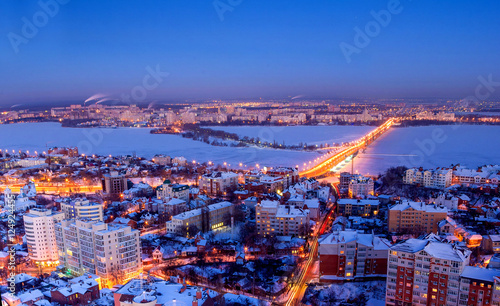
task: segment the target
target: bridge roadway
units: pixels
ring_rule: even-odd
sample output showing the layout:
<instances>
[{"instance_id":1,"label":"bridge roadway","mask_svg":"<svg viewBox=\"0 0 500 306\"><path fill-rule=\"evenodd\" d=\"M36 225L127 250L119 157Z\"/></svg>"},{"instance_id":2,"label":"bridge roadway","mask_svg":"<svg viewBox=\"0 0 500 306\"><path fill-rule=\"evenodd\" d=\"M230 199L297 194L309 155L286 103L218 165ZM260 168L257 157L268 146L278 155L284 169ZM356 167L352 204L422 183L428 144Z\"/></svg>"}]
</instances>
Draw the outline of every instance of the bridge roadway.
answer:
<instances>
[{"instance_id":1,"label":"bridge roadway","mask_svg":"<svg viewBox=\"0 0 500 306\"><path fill-rule=\"evenodd\" d=\"M299 175L303 177L315 177L323 175L328 173L333 168L347 158L347 157L356 153L370 144L387 131L395 123L394 118L390 118L383 124L360 139L356 141L350 146L332 156L325 160L318 163L309 168L299 172Z\"/></svg>"}]
</instances>

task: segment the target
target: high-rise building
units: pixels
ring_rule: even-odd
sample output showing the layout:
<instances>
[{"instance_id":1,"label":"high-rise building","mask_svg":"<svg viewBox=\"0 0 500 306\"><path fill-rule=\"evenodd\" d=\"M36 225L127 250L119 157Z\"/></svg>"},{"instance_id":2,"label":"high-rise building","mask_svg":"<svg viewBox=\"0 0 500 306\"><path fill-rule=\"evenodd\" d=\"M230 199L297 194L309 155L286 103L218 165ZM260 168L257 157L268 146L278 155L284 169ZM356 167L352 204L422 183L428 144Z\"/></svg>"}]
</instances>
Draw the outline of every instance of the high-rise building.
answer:
<instances>
[{"instance_id":1,"label":"high-rise building","mask_svg":"<svg viewBox=\"0 0 500 306\"><path fill-rule=\"evenodd\" d=\"M81 275L86 272L98 275L102 280L103 286L109 287L115 284L124 282L139 275L142 271L142 265L140 248L139 231L133 229L129 226L118 224L106 224L102 222L82 219L80 220L65 220L55 225L56 239L60 262L65 265L66 269L73 275Z\"/></svg>"},{"instance_id":2,"label":"high-rise building","mask_svg":"<svg viewBox=\"0 0 500 306\"><path fill-rule=\"evenodd\" d=\"M108 174L104 174L102 180L102 182L103 192L107 194L121 194L123 191L128 189L127 182L127 178L123 175L120 174L116 171L112 171Z\"/></svg>"},{"instance_id":3,"label":"high-rise building","mask_svg":"<svg viewBox=\"0 0 500 306\"><path fill-rule=\"evenodd\" d=\"M24 224L29 256L32 262L45 265L58 264L59 259L55 234L55 224L65 218L63 213L52 212L51 210L34 208L24 215Z\"/></svg>"},{"instance_id":4,"label":"high-rise building","mask_svg":"<svg viewBox=\"0 0 500 306\"><path fill-rule=\"evenodd\" d=\"M468 265L471 253L468 249L458 247L452 244L441 242L432 238L427 237L423 239L409 239L391 247L389 254L386 291L386 305L400 305L404 306L423 305L472 305L459 303L460 281L460 275Z\"/></svg>"},{"instance_id":5,"label":"high-rise building","mask_svg":"<svg viewBox=\"0 0 500 306\"><path fill-rule=\"evenodd\" d=\"M74 219L87 218L96 221L103 221L103 204L92 202L86 199L79 198L65 202L61 202L61 209L64 214L65 219Z\"/></svg>"},{"instance_id":6,"label":"high-rise building","mask_svg":"<svg viewBox=\"0 0 500 306\"><path fill-rule=\"evenodd\" d=\"M335 232L323 238L319 242L320 276L322 281L336 282L340 281L357 279L365 277L376 277L385 276L387 272L387 265L388 251L391 245L389 241L371 234L362 234L352 230Z\"/></svg>"}]
</instances>

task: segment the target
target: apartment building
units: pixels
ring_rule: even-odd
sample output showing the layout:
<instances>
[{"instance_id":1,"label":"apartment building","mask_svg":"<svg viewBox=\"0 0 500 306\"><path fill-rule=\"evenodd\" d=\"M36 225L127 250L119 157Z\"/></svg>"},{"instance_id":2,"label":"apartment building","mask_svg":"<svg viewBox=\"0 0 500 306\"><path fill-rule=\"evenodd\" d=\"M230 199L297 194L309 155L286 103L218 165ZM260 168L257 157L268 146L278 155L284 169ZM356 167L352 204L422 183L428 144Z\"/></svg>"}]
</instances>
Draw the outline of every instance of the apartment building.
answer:
<instances>
[{"instance_id":1,"label":"apartment building","mask_svg":"<svg viewBox=\"0 0 500 306\"><path fill-rule=\"evenodd\" d=\"M500 253L500 235L485 235L482 240L481 244L481 248L485 251L489 253L493 253L497 254Z\"/></svg>"},{"instance_id":2,"label":"apartment building","mask_svg":"<svg viewBox=\"0 0 500 306\"><path fill-rule=\"evenodd\" d=\"M179 233L182 227L194 227L203 232L216 229L221 227L230 225L230 215L232 215L232 203L224 201L219 203L209 205L205 207L192 210L173 216L171 220L166 222L167 233Z\"/></svg>"},{"instance_id":3,"label":"apartment building","mask_svg":"<svg viewBox=\"0 0 500 306\"><path fill-rule=\"evenodd\" d=\"M211 172L213 173L203 175L199 180L199 190L211 195L223 194L236 189L238 185L238 174L231 172Z\"/></svg>"},{"instance_id":4,"label":"apartment building","mask_svg":"<svg viewBox=\"0 0 500 306\"><path fill-rule=\"evenodd\" d=\"M61 210L64 214L64 219L74 219L87 218L96 221L103 221L103 203L90 202L89 200L81 198L70 200L65 202L61 202Z\"/></svg>"},{"instance_id":5,"label":"apartment building","mask_svg":"<svg viewBox=\"0 0 500 306\"><path fill-rule=\"evenodd\" d=\"M305 234L309 226L310 217L308 209L302 209L297 206L289 205L282 205L277 201L263 200L262 202L256 205L256 226L258 234L264 236L272 234L279 235L297 235L301 236Z\"/></svg>"},{"instance_id":6,"label":"apartment building","mask_svg":"<svg viewBox=\"0 0 500 306\"><path fill-rule=\"evenodd\" d=\"M24 215L24 225L29 256L32 262L45 265L58 264L59 259L55 234L55 224L64 219L64 214L59 212L54 212L50 210L34 208Z\"/></svg>"},{"instance_id":7,"label":"apartment building","mask_svg":"<svg viewBox=\"0 0 500 306\"><path fill-rule=\"evenodd\" d=\"M350 197L354 197L363 196L373 195L374 191L374 182L372 178L363 176L361 175L356 175L351 178L351 179L348 186L348 192Z\"/></svg>"},{"instance_id":8,"label":"apartment building","mask_svg":"<svg viewBox=\"0 0 500 306\"><path fill-rule=\"evenodd\" d=\"M465 248L459 248L454 245L438 241L430 237L424 239L409 239L391 247L389 251L386 292L386 305L418 306L431 305L444 305L448 306L465 305L470 304L459 304L460 282L460 275L468 265L471 252Z\"/></svg>"},{"instance_id":9,"label":"apartment building","mask_svg":"<svg viewBox=\"0 0 500 306\"><path fill-rule=\"evenodd\" d=\"M353 177L353 176L351 173L347 172L342 172L340 173L339 182L340 180L339 187L341 189L348 189L349 185L350 182Z\"/></svg>"},{"instance_id":10,"label":"apartment building","mask_svg":"<svg viewBox=\"0 0 500 306\"><path fill-rule=\"evenodd\" d=\"M140 246L139 231L133 229L129 226L118 224L107 224L102 222L82 219L80 220L65 220L55 225L55 233L60 262L65 266L69 273L76 275L81 275L86 272L94 274L101 277L103 286L110 287L116 284L124 283L127 280L138 276L142 271L142 264Z\"/></svg>"},{"instance_id":11,"label":"apartment building","mask_svg":"<svg viewBox=\"0 0 500 306\"><path fill-rule=\"evenodd\" d=\"M160 199L173 198L177 198L187 202L188 200L189 202L189 187L188 185L178 184L172 184L170 180L169 181L168 179L164 181L162 185L158 186L156 190L157 198Z\"/></svg>"},{"instance_id":12,"label":"apartment building","mask_svg":"<svg viewBox=\"0 0 500 306\"><path fill-rule=\"evenodd\" d=\"M479 167L476 169L471 169L457 165L453 169L453 176L452 180L454 184L471 184L482 185L487 184L498 185L500 182L500 165L490 165Z\"/></svg>"},{"instance_id":13,"label":"apartment building","mask_svg":"<svg viewBox=\"0 0 500 306\"><path fill-rule=\"evenodd\" d=\"M116 171L112 171L108 174L104 174L102 180L102 184L103 192L107 194L119 194L128 189L127 180L126 176L120 174Z\"/></svg>"},{"instance_id":14,"label":"apartment building","mask_svg":"<svg viewBox=\"0 0 500 306\"><path fill-rule=\"evenodd\" d=\"M339 199L337 203L337 214L344 216L364 216L362 217L376 216L379 211L380 200L368 200L362 199L364 200L354 199Z\"/></svg>"},{"instance_id":15,"label":"apartment building","mask_svg":"<svg viewBox=\"0 0 500 306\"><path fill-rule=\"evenodd\" d=\"M466 266L461 274L460 281L460 296L458 305L470 305L479 306L500 305L500 270L494 269L487 269L479 267Z\"/></svg>"},{"instance_id":16,"label":"apartment building","mask_svg":"<svg viewBox=\"0 0 500 306\"><path fill-rule=\"evenodd\" d=\"M406 184L418 184L425 187L434 188L445 188L450 186L452 182L453 173L452 169L446 168L441 168L424 170L423 168L410 168L405 171L405 175L403 178L403 182Z\"/></svg>"},{"instance_id":17,"label":"apartment building","mask_svg":"<svg viewBox=\"0 0 500 306\"><path fill-rule=\"evenodd\" d=\"M268 193L281 192L284 190L283 178L278 176L274 176L264 175L260 177L260 182L263 186L264 193Z\"/></svg>"},{"instance_id":18,"label":"apartment building","mask_svg":"<svg viewBox=\"0 0 500 306\"><path fill-rule=\"evenodd\" d=\"M334 282L357 279L365 277L385 276L387 272L387 267L388 251L391 245L388 240L369 234L365 234L352 230L346 230L332 233L319 241L320 275L321 281Z\"/></svg>"},{"instance_id":19,"label":"apartment building","mask_svg":"<svg viewBox=\"0 0 500 306\"><path fill-rule=\"evenodd\" d=\"M298 170L297 168L285 167L278 167L268 170L266 173L267 175L275 177L279 177L283 178L283 189L287 189L294 184L298 183L299 181L299 175Z\"/></svg>"},{"instance_id":20,"label":"apartment building","mask_svg":"<svg viewBox=\"0 0 500 306\"><path fill-rule=\"evenodd\" d=\"M433 204L428 205L421 202L404 201L389 208L388 228L390 232L411 232L418 233L422 232L427 233L434 233L438 231L438 222L444 219L446 219L448 211L446 207Z\"/></svg>"}]
</instances>

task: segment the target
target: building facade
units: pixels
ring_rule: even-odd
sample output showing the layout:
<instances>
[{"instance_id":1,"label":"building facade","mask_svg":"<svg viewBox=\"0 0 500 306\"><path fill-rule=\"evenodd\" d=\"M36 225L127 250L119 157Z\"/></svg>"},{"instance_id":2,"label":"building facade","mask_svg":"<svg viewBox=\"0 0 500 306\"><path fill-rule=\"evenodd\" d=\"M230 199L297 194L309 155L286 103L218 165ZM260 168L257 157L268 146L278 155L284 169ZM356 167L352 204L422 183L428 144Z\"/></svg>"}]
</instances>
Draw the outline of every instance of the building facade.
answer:
<instances>
[{"instance_id":1,"label":"building facade","mask_svg":"<svg viewBox=\"0 0 500 306\"><path fill-rule=\"evenodd\" d=\"M178 234L184 228L195 227L200 231L205 232L216 229L221 227L230 225L230 217L232 213L232 204L229 202L219 202L221 203L212 204L205 207L192 210L173 216L171 220L166 223L167 233L174 233Z\"/></svg>"},{"instance_id":2,"label":"building facade","mask_svg":"<svg viewBox=\"0 0 500 306\"><path fill-rule=\"evenodd\" d=\"M350 197L354 197L363 196L373 195L374 191L374 182L372 178L359 175L357 175L352 177L349 183L348 188L348 192Z\"/></svg>"},{"instance_id":3,"label":"building facade","mask_svg":"<svg viewBox=\"0 0 500 306\"><path fill-rule=\"evenodd\" d=\"M361 234L351 229L346 231L334 232L319 241L320 279L326 282L334 282L348 280L353 280L357 278L385 276L387 272L387 265L388 251L391 245L388 240L369 234Z\"/></svg>"},{"instance_id":4,"label":"building facade","mask_svg":"<svg viewBox=\"0 0 500 306\"><path fill-rule=\"evenodd\" d=\"M418 184L425 187L434 188L445 188L450 186L452 182L452 178L453 174L452 169L445 168L441 168L425 170L422 168L410 168L405 171L405 175L403 178L403 182L406 184Z\"/></svg>"},{"instance_id":5,"label":"building facade","mask_svg":"<svg viewBox=\"0 0 500 306\"><path fill-rule=\"evenodd\" d=\"M436 233L439 229L438 224L441 220L446 219L448 211L446 207L432 204L428 205L421 202L415 202L405 201L389 208L388 228L390 232L402 232L425 233Z\"/></svg>"},{"instance_id":6,"label":"building facade","mask_svg":"<svg viewBox=\"0 0 500 306\"><path fill-rule=\"evenodd\" d=\"M122 175L115 171L113 171L108 174L104 174L102 180L102 184L103 192L107 194L120 194L124 191L128 189L127 180L127 178L123 175Z\"/></svg>"},{"instance_id":7,"label":"building facade","mask_svg":"<svg viewBox=\"0 0 500 306\"><path fill-rule=\"evenodd\" d=\"M156 190L157 198L160 199L173 198L177 198L187 202L188 200L189 202L189 187L188 185L176 184L172 184L170 180L165 180L162 185L158 186Z\"/></svg>"},{"instance_id":8,"label":"building facade","mask_svg":"<svg viewBox=\"0 0 500 306\"><path fill-rule=\"evenodd\" d=\"M460 282L460 275L468 265L471 252L466 249L461 249L451 244L425 239L409 239L391 247L389 254L386 291L386 305L416 306L433 305L444 305L448 306L465 305L470 304L459 304Z\"/></svg>"},{"instance_id":9,"label":"building facade","mask_svg":"<svg viewBox=\"0 0 500 306\"><path fill-rule=\"evenodd\" d=\"M65 219L74 219L87 218L96 221L103 221L103 204L92 202L86 199L79 198L65 202L61 202L61 209L64 214Z\"/></svg>"},{"instance_id":10,"label":"building facade","mask_svg":"<svg viewBox=\"0 0 500 306\"><path fill-rule=\"evenodd\" d=\"M32 262L40 264L47 264L49 265L58 263L59 259L55 234L55 224L64 219L64 214L59 212L52 212L51 210L41 209L35 209L30 210L27 214L24 215L24 224L29 256Z\"/></svg>"},{"instance_id":11,"label":"building facade","mask_svg":"<svg viewBox=\"0 0 500 306\"><path fill-rule=\"evenodd\" d=\"M139 231L133 229L129 226L118 224L106 224L102 222L81 219L83 220L64 220L56 225L55 229L57 245L60 261L71 274L76 275L81 275L86 272L94 274L101 278L103 286L109 287L115 284L124 282L129 279L136 277L142 272L142 265L139 235Z\"/></svg>"},{"instance_id":12,"label":"building facade","mask_svg":"<svg viewBox=\"0 0 500 306\"><path fill-rule=\"evenodd\" d=\"M308 230L310 218L308 209L302 209L297 206L291 205L280 205L278 201L263 200L263 201L255 206L256 212L256 227L258 234L263 236L275 234L276 235L297 235L302 236L306 234Z\"/></svg>"},{"instance_id":13,"label":"building facade","mask_svg":"<svg viewBox=\"0 0 500 306\"><path fill-rule=\"evenodd\" d=\"M344 216L364 216L362 217L376 216L378 213L380 204L379 200L369 200L347 199L339 199L337 203L337 214Z\"/></svg>"},{"instance_id":14,"label":"building facade","mask_svg":"<svg viewBox=\"0 0 500 306\"><path fill-rule=\"evenodd\" d=\"M238 174L231 172L214 172L212 173L203 175L199 180L199 185L200 191L203 191L204 193L212 195L223 194L236 189L238 185Z\"/></svg>"}]
</instances>

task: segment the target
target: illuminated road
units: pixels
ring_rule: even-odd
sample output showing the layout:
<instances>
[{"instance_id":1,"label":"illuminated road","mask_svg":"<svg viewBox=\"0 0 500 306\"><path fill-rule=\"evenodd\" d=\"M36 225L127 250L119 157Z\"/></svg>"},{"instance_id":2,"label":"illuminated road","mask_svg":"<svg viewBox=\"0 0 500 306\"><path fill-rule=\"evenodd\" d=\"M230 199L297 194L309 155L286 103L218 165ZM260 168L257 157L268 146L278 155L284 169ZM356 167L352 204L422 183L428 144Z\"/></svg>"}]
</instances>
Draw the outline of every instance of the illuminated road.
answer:
<instances>
[{"instance_id":1,"label":"illuminated road","mask_svg":"<svg viewBox=\"0 0 500 306\"><path fill-rule=\"evenodd\" d=\"M330 172L332 168L333 168L347 158L347 157L356 153L363 148L369 145L379 137L385 133L394 123L394 118L389 119L383 124L376 129L366 135L359 140L354 142L351 146L322 161L315 165L300 172L299 173L300 176L310 177L314 177L322 175Z\"/></svg>"},{"instance_id":2,"label":"illuminated road","mask_svg":"<svg viewBox=\"0 0 500 306\"><path fill-rule=\"evenodd\" d=\"M73 183L35 183L37 193L56 194L82 193L95 193L102 190L102 185L80 185ZM10 188L13 193L19 193L24 184L19 184L18 183L14 184L0 185L0 192L4 191L6 187Z\"/></svg>"},{"instance_id":3,"label":"illuminated road","mask_svg":"<svg viewBox=\"0 0 500 306\"><path fill-rule=\"evenodd\" d=\"M285 306L299 305L304 295L307 288L307 284L313 277L313 269L314 263L317 259L318 255L318 237L323 235L328 225L331 221L336 207L332 205L328 213L324 217L320 225L313 234L314 235L314 239L311 244L311 251L309 252L309 256L301 272L297 282L294 285L290 292L288 301L286 302Z\"/></svg>"}]
</instances>

